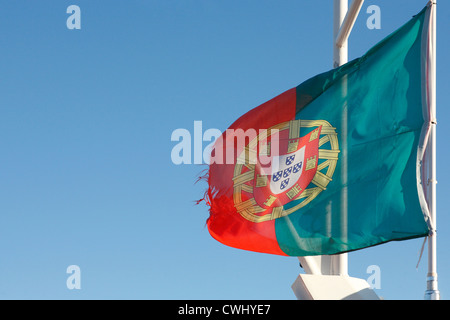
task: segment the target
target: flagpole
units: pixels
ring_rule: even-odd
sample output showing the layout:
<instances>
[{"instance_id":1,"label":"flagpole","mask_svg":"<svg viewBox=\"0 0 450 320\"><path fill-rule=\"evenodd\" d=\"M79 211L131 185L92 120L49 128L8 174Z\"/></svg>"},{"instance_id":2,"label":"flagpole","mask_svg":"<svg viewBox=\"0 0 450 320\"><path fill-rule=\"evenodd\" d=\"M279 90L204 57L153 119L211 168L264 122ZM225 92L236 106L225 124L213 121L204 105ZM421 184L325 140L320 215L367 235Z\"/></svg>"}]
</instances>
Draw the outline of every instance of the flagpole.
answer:
<instances>
[{"instance_id":1,"label":"flagpole","mask_svg":"<svg viewBox=\"0 0 450 320\"><path fill-rule=\"evenodd\" d=\"M358 16L362 6L365 0L353 0L353 1L346 15L344 20L341 24L341 26L337 34L335 29L335 39L337 47L342 47L344 43L346 43Z\"/></svg>"},{"instance_id":2,"label":"flagpole","mask_svg":"<svg viewBox=\"0 0 450 320\"><path fill-rule=\"evenodd\" d=\"M337 39L342 25L345 19L348 9L348 0L334 0L334 8L333 31L333 67L335 68L340 66L348 62L348 46L347 48L348 41L348 37L342 40L340 45L337 45Z\"/></svg>"},{"instance_id":3,"label":"flagpole","mask_svg":"<svg viewBox=\"0 0 450 320\"><path fill-rule=\"evenodd\" d=\"M350 9L348 7L348 0L334 0L333 29L333 67L336 68L348 62L348 38L363 4L364 0L353 0ZM320 275L348 275L348 255L344 253L336 255L298 257L301 265L307 274ZM339 221L333 221L330 213L327 217L326 223L329 227L327 236L331 237L333 229L331 225L335 224L340 226L339 234L345 240L347 231L347 190L345 187L341 194L341 199L342 207ZM347 113L344 114L341 133L342 169L343 184L346 185L347 181L346 141L347 127ZM342 95L346 95L345 91Z\"/></svg>"},{"instance_id":4,"label":"flagpole","mask_svg":"<svg viewBox=\"0 0 450 320\"><path fill-rule=\"evenodd\" d=\"M425 300L440 300L440 294L438 289L437 272L436 232L436 186L437 182L436 177L436 42L436 0L432 1L430 1L431 9L431 26L432 36L431 40L430 77L429 81L431 81L430 92L430 103L431 125L431 130L429 142L430 150L429 168L430 176L428 181L429 187L429 195L428 199L431 221L433 229L431 234L428 238L428 264L427 285L427 289L425 293Z\"/></svg>"},{"instance_id":5,"label":"flagpole","mask_svg":"<svg viewBox=\"0 0 450 320\"><path fill-rule=\"evenodd\" d=\"M337 40L342 26L348 10L348 0L334 0L333 39L333 67L336 68L348 62L348 37L347 37L341 41L340 45L337 44ZM341 135L341 154L342 160L341 165L343 185L347 185L347 148L346 143L347 137L347 109L343 107ZM331 266L332 274L337 275L348 275L348 255L346 252L341 254L333 255L331 258ZM341 200L342 206L340 216L340 221L333 221L340 226L339 231L341 237L345 236L347 224L347 202L348 200L347 189L345 186L341 192ZM345 85L343 90L347 91ZM346 96L346 91L342 93Z\"/></svg>"}]
</instances>

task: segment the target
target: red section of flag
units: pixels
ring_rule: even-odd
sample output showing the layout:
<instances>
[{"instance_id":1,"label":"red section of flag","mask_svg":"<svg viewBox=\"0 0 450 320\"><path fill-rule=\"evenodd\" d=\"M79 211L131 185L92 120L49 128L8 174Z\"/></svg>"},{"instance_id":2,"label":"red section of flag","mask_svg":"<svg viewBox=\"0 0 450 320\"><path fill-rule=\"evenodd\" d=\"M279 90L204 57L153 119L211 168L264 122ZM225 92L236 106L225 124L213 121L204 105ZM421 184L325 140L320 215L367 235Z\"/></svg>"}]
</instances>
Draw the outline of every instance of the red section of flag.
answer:
<instances>
[{"instance_id":1,"label":"red section of flag","mask_svg":"<svg viewBox=\"0 0 450 320\"><path fill-rule=\"evenodd\" d=\"M234 160L231 164L224 159L231 150L227 150L226 133L223 133L222 139L218 139L212 157L213 161L210 165L208 175L209 188L207 192L207 202L210 207L210 216L207 222L208 229L212 237L224 244L233 247L246 250L284 255L277 242L275 232L274 220L256 223L248 220L241 216L235 207L233 196L233 179L237 157L242 153L243 149L248 142L242 145L234 144ZM241 129L245 131L250 130L263 130L295 118L296 102L296 89L294 88L253 109L241 117L228 128L234 130ZM221 152L223 156L223 162L217 159ZM248 200L244 198L242 201Z\"/></svg>"}]
</instances>

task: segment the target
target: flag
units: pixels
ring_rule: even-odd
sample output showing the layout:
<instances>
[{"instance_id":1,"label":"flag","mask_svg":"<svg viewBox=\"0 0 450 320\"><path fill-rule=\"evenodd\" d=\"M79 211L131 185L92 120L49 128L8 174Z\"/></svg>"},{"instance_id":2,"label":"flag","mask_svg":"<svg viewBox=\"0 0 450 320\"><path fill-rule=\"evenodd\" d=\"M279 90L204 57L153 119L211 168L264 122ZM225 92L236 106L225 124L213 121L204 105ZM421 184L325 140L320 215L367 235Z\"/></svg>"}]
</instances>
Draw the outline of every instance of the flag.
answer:
<instances>
[{"instance_id":1,"label":"flag","mask_svg":"<svg viewBox=\"0 0 450 320\"><path fill-rule=\"evenodd\" d=\"M326 255L352 251L395 240L402 240L428 236L431 230L422 177L424 153L432 116L429 111L427 74L430 61L429 53L430 4L403 26L376 45L363 56L340 67L316 76L249 111L237 120L215 141L207 174L208 188L205 199L210 208L207 226L212 237L225 245L251 251L290 256Z\"/></svg>"}]
</instances>

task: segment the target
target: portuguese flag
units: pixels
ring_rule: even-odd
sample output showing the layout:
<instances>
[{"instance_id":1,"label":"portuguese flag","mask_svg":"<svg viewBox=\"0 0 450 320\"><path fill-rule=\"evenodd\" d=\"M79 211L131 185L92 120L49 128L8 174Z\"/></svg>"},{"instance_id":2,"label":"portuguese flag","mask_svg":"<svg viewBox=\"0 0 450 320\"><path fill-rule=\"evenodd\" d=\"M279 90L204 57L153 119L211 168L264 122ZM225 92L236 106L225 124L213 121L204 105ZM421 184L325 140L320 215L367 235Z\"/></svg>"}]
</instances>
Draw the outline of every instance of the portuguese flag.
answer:
<instances>
[{"instance_id":1,"label":"portuguese flag","mask_svg":"<svg viewBox=\"0 0 450 320\"><path fill-rule=\"evenodd\" d=\"M402 240L428 236L431 229L422 180L422 163L430 126L427 77L429 63L428 48L430 41L430 9L428 5L416 16L361 57L338 68L314 77L249 111L237 120L216 140L211 156L207 178L209 187L205 199L211 210L206 224L212 237L225 245L246 250L289 256L327 255L351 251L395 240Z\"/></svg>"}]
</instances>

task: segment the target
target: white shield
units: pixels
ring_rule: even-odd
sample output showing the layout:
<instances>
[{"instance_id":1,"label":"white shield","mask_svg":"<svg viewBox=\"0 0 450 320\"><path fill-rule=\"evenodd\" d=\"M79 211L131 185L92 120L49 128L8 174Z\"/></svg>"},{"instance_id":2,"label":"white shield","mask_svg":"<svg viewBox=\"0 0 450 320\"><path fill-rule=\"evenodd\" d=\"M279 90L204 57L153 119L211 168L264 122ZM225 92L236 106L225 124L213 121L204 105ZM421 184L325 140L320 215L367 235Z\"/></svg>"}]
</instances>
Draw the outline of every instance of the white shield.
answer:
<instances>
[{"instance_id":1,"label":"white shield","mask_svg":"<svg viewBox=\"0 0 450 320\"><path fill-rule=\"evenodd\" d=\"M288 154L279 156L275 156L272 158L271 171L270 189L273 194L280 194L288 190L297 183L303 171L304 159L306 145L302 147L302 148L293 153Z\"/></svg>"}]
</instances>

